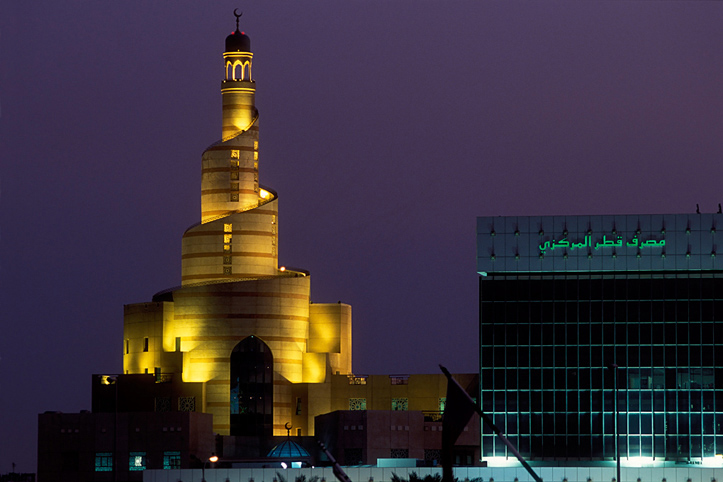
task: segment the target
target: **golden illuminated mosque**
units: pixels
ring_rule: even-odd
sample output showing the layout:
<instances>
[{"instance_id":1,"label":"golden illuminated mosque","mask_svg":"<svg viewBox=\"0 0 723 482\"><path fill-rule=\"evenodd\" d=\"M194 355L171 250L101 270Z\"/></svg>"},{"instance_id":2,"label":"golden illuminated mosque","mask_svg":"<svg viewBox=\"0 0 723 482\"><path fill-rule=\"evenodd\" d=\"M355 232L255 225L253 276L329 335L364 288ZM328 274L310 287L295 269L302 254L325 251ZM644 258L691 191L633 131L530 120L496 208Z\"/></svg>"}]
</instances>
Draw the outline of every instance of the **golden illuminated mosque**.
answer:
<instances>
[{"instance_id":1,"label":"golden illuminated mosque","mask_svg":"<svg viewBox=\"0 0 723 482\"><path fill-rule=\"evenodd\" d=\"M180 403L193 404L195 410L213 414L214 433L235 435L286 434L285 424L291 423L298 433L308 434L315 414L329 411L328 397L319 407L309 400L311 384L323 384L331 374L351 374L351 306L340 303L310 303L310 273L278 266L278 194L260 183L259 113L255 105L256 84L252 75L253 56L248 36L238 30L238 17L236 31L226 38L224 57L225 76L221 84L222 104L222 139L208 147L202 155L201 180L201 220L182 235L182 286L156 294L152 302L126 305L124 316L124 347L123 368L125 374L155 374L158 380L172 380ZM166 396L161 403L174 403Z\"/></svg>"},{"instance_id":2,"label":"golden illuminated mosque","mask_svg":"<svg viewBox=\"0 0 723 482\"><path fill-rule=\"evenodd\" d=\"M182 469L203 467L213 452L225 460L254 459L267 466L280 467L278 458L294 437L306 463L329 463L315 443L322 440L341 464L373 463L382 458L409 458L436 464L441 450L441 414L445 407L446 381L445 375L361 375L352 373L351 306L341 303L310 303L310 273L278 266L278 195L259 183L260 162L259 115L255 105L256 85L252 75L253 56L249 37L239 30L237 14L236 30L226 38L222 84L222 138L204 151L201 161L201 220L183 233L181 286L156 293L151 301L124 306L123 373L92 376L92 410L78 413L44 412L38 418L38 475L46 482L70 480L140 480L145 469ZM479 460L479 422L470 421L463 446L457 445L458 463L473 465ZM475 374L456 376L474 395L478 379Z\"/></svg>"}]
</instances>

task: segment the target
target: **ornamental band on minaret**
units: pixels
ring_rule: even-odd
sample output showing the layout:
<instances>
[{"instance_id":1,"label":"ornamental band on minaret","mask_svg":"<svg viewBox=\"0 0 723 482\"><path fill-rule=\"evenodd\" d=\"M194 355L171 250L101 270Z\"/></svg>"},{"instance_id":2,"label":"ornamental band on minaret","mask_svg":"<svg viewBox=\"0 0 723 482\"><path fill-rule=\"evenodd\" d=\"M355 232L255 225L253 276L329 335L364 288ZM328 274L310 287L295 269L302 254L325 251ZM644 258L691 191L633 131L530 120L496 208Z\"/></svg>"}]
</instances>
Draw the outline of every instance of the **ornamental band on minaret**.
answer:
<instances>
[{"instance_id":1,"label":"ornamental band on minaret","mask_svg":"<svg viewBox=\"0 0 723 482\"><path fill-rule=\"evenodd\" d=\"M181 286L155 294L152 302L126 305L124 320L124 374L155 373L157 383L168 383L168 396L156 400L157 404L214 414L213 431L225 435L284 435L287 422L297 428L297 433L313 434L313 417L330 407L313 407L315 386L327 382L330 374L351 374L351 306L341 303L310 303L310 273L278 267L278 197L274 191L259 184L259 133L249 36L238 29L238 14L236 30L226 38L224 55L224 78L222 82L222 138L203 151L201 174L201 220L183 234Z\"/></svg>"}]
</instances>

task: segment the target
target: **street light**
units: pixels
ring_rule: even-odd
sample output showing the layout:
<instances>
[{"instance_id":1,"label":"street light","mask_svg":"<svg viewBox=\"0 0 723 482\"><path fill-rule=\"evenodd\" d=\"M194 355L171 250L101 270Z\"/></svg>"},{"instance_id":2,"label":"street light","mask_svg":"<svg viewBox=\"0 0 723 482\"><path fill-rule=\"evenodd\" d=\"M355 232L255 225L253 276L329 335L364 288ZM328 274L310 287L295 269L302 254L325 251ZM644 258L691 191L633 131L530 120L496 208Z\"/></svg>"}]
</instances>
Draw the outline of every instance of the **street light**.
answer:
<instances>
[{"instance_id":1,"label":"street light","mask_svg":"<svg viewBox=\"0 0 723 482\"><path fill-rule=\"evenodd\" d=\"M204 462L202 469L202 482L206 482L205 475L205 468L209 461L213 463L217 462L219 458L214 454L216 453L212 453L211 457L207 458L209 459L205 461Z\"/></svg>"}]
</instances>

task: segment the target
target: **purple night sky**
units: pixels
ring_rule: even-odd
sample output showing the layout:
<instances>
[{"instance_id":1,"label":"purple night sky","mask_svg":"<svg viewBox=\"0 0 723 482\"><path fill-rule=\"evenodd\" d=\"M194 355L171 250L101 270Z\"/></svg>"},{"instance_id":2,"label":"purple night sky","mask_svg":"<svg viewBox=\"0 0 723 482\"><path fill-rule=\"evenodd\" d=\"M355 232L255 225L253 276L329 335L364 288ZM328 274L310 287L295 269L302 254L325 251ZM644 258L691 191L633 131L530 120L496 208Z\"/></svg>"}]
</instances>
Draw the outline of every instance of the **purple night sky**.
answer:
<instances>
[{"instance_id":1,"label":"purple night sky","mask_svg":"<svg viewBox=\"0 0 723 482\"><path fill-rule=\"evenodd\" d=\"M723 2L597 1L320 1L208 2L91 1L41 2L4 1L0 7L0 461L0 472L35 472L37 414L47 410L74 412L90 408L90 374L121 372L123 304L149 301L155 292L180 284L181 234L200 218L200 155L221 133L220 87L224 39L234 28L233 8L244 10L241 27L251 38L260 122L260 180L280 196L280 264L312 271L312 300L352 304L355 373L437 373L440 362L456 373L477 371L478 348L475 216L484 215L663 213L714 211L723 199Z\"/></svg>"}]
</instances>

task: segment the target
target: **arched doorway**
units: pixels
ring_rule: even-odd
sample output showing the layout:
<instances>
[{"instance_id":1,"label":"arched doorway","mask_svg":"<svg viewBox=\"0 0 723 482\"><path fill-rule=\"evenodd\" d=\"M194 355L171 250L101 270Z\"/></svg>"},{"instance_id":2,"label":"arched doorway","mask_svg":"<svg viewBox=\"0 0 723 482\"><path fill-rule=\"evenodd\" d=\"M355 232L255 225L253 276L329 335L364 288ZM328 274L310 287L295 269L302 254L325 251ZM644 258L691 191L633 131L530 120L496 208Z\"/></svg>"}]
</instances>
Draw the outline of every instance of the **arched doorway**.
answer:
<instances>
[{"instance_id":1,"label":"arched doorway","mask_svg":"<svg viewBox=\"0 0 723 482\"><path fill-rule=\"evenodd\" d=\"M273 428L273 356L268 346L256 336L249 336L237 344L231 353L230 374L230 434L238 436L271 436Z\"/></svg>"}]
</instances>

